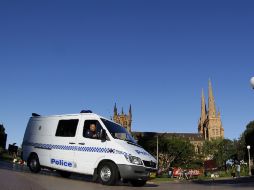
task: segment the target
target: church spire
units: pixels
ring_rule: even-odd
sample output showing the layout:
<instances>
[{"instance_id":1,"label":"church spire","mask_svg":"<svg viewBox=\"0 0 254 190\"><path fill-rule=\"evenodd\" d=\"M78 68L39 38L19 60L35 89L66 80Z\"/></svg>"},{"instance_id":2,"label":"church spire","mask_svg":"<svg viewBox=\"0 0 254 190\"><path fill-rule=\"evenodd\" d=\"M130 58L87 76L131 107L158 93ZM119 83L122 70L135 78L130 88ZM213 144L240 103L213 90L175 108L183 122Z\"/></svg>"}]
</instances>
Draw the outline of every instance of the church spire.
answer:
<instances>
[{"instance_id":1,"label":"church spire","mask_svg":"<svg viewBox=\"0 0 254 190\"><path fill-rule=\"evenodd\" d=\"M213 94L212 86L210 78L209 80L209 92L208 105L209 109L208 107L209 110L208 115L210 117L216 117L216 113L215 102Z\"/></svg>"},{"instance_id":2,"label":"church spire","mask_svg":"<svg viewBox=\"0 0 254 190\"><path fill-rule=\"evenodd\" d=\"M129 115L131 119L132 117L132 110L131 103L129 109Z\"/></svg>"},{"instance_id":3,"label":"church spire","mask_svg":"<svg viewBox=\"0 0 254 190\"><path fill-rule=\"evenodd\" d=\"M115 102L114 109L114 116L118 115L117 114L117 109L116 104Z\"/></svg>"},{"instance_id":4,"label":"church spire","mask_svg":"<svg viewBox=\"0 0 254 190\"><path fill-rule=\"evenodd\" d=\"M207 114L205 101L204 92L202 88L201 99L201 115L199 121L198 128L198 132L203 134L204 132L204 123L206 119L206 114Z\"/></svg>"},{"instance_id":5,"label":"church spire","mask_svg":"<svg viewBox=\"0 0 254 190\"><path fill-rule=\"evenodd\" d=\"M204 92L202 88L201 102L201 118L200 119L202 124L203 124L206 118L206 113L207 113L205 101Z\"/></svg>"}]
</instances>

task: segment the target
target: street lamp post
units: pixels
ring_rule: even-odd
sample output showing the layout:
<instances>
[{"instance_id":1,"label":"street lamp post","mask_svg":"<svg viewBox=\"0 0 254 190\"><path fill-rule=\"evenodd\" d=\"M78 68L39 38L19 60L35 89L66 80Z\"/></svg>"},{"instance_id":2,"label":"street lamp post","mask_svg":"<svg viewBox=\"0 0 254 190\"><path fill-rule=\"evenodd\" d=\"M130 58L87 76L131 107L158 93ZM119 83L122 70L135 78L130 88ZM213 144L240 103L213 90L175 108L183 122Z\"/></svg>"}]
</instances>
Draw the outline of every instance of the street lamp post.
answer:
<instances>
[{"instance_id":1,"label":"street lamp post","mask_svg":"<svg viewBox=\"0 0 254 190\"><path fill-rule=\"evenodd\" d=\"M159 138L157 134L157 168L158 170L159 162Z\"/></svg>"},{"instance_id":2,"label":"street lamp post","mask_svg":"<svg viewBox=\"0 0 254 190\"><path fill-rule=\"evenodd\" d=\"M251 172L250 159L250 147L251 149L250 145L247 146L248 152L249 166L249 174L251 177ZM251 77L250 82L251 85L254 90L254 77Z\"/></svg>"},{"instance_id":3,"label":"street lamp post","mask_svg":"<svg viewBox=\"0 0 254 190\"><path fill-rule=\"evenodd\" d=\"M251 176L251 171L250 158L250 147L251 149L250 145L247 146L248 154L248 160L249 172L249 176Z\"/></svg>"}]
</instances>

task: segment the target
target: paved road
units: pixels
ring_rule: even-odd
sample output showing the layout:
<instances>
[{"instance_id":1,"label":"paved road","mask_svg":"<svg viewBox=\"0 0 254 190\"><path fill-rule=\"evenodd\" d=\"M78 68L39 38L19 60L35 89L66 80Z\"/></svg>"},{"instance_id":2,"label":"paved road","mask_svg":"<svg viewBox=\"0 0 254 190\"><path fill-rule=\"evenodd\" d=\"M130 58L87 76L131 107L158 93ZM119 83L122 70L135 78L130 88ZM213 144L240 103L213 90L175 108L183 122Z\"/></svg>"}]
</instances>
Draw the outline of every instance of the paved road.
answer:
<instances>
[{"instance_id":1,"label":"paved road","mask_svg":"<svg viewBox=\"0 0 254 190\"><path fill-rule=\"evenodd\" d=\"M3 190L67 190L115 190L113 189L122 190L128 190L137 189L144 190L142 189L161 190L169 190L173 189L178 190L182 189L195 190L202 190L206 189L210 190L225 189L223 190L236 189L254 189L254 181L246 183L243 181L239 182L239 183L234 180L230 181L213 182L199 183L188 182L184 183L171 182L167 183L163 183L157 184L149 183L144 187L133 187L127 184L121 184L117 186L104 186L100 184L91 182L91 178L85 176L79 175L75 175L69 179L65 179L59 176L55 173L43 171L39 174L34 174L30 173L26 167L22 167L8 163L0 161L0 189Z\"/></svg>"}]
</instances>

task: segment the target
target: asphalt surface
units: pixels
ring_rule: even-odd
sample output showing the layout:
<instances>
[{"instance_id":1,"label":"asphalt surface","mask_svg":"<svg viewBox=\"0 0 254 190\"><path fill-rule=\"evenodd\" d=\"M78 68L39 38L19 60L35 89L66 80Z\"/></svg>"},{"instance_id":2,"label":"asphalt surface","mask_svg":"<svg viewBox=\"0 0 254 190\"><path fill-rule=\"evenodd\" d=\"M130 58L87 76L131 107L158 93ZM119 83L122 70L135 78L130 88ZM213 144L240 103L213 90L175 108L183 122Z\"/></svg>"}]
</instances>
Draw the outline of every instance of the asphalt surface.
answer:
<instances>
[{"instance_id":1,"label":"asphalt surface","mask_svg":"<svg viewBox=\"0 0 254 190\"><path fill-rule=\"evenodd\" d=\"M100 184L91 181L91 177L82 175L73 175L70 179L66 179L61 177L55 172L44 170L38 174L34 174L30 173L27 167L1 161L0 162L0 189L3 190L82 190L101 190L99 189L108 190L112 190L116 189L120 190L145 189L168 190L175 189L202 190L206 189L210 190L225 189L223 190L234 189L254 189L254 181L253 179L225 180L206 181L186 182L179 182L149 183L143 187L133 187L128 184L120 184L116 186L104 186Z\"/></svg>"}]
</instances>

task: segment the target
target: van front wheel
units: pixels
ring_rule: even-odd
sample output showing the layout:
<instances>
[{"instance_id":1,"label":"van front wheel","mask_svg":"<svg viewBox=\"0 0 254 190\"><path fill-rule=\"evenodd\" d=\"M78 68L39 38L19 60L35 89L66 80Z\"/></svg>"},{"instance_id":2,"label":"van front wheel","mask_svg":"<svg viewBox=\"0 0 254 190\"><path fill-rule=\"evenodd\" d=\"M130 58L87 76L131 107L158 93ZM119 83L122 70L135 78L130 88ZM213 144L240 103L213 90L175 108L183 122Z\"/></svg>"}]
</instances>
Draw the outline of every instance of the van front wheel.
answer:
<instances>
[{"instance_id":1,"label":"van front wheel","mask_svg":"<svg viewBox=\"0 0 254 190\"><path fill-rule=\"evenodd\" d=\"M119 175L117 166L113 163L109 162L104 162L106 163L102 163L99 167L98 171L100 182L105 185L115 185L117 182L119 178Z\"/></svg>"},{"instance_id":2,"label":"van front wheel","mask_svg":"<svg viewBox=\"0 0 254 190\"><path fill-rule=\"evenodd\" d=\"M39 159L37 155L36 154L32 154L29 159L28 162L28 166L30 170L32 173L36 173L40 172L41 168L39 161Z\"/></svg>"}]
</instances>

